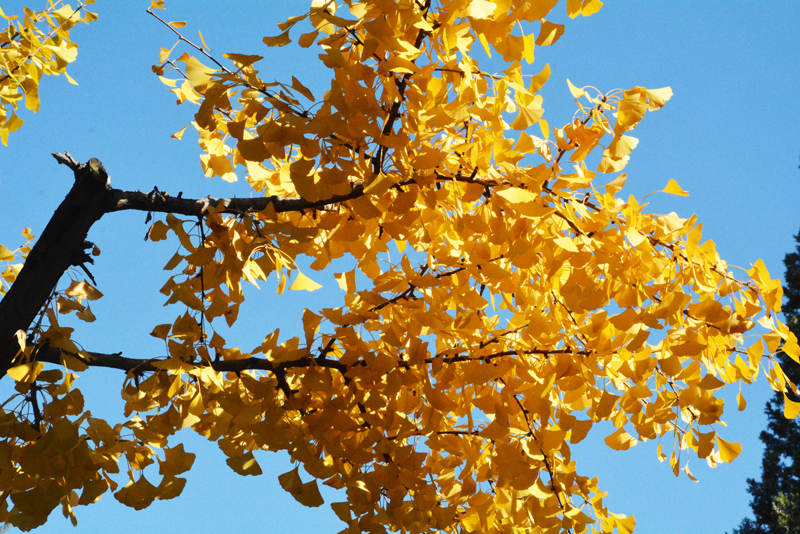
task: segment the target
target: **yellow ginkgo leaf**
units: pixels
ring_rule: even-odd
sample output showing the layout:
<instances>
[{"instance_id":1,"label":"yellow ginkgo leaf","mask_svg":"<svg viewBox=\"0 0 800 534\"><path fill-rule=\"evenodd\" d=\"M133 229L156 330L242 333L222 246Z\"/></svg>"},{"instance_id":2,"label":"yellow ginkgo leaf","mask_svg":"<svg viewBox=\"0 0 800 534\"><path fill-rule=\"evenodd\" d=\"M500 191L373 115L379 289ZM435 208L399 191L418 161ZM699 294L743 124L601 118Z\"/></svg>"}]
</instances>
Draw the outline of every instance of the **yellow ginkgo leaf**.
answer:
<instances>
[{"instance_id":1,"label":"yellow ginkgo leaf","mask_svg":"<svg viewBox=\"0 0 800 534\"><path fill-rule=\"evenodd\" d=\"M534 102L529 106L520 107L519 112L515 120L511 123L511 127L516 130L525 130L538 122L543 117L544 109L540 106L542 99L541 95L536 95Z\"/></svg>"},{"instance_id":2,"label":"yellow ginkgo leaf","mask_svg":"<svg viewBox=\"0 0 800 534\"><path fill-rule=\"evenodd\" d=\"M662 190L660 192L681 196L689 196L689 193L682 189L679 185L674 179L670 179L666 187Z\"/></svg>"},{"instance_id":3,"label":"yellow ginkgo leaf","mask_svg":"<svg viewBox=\"0 0 800 534\"><path fill-rule=\"evenodd\" d=\"M93 322L97 319L95 316L88 305L84 310L78 312L76 315L78 318L86 322Z\"/></svg>"},{"instance_id":4,"label":"yellow ginkgo leaf","mask_svg":"<svg viewBox=\"0 0 800 534\"><path fill-rule=\"evenodd\" d=\"M302 272L298 271L297 277L294 281L289 288L289 290L299 290L314 291L322 287L322 285L305 276Z\"/></svg>"},{"instance_id":5,"label":"yellow ginkgo leaf","mask_svg":"<svg viewBox=\"0 0 800 534\"><path fill-rule=\"evenodd\" d=\"M182 443L176 446L165 449L165 459L159 462L159 474L166 476L172 476L187 472L192 466L196 456L194 453L187 453Z\"/></svg>"},{"instance_id":6,"label":"yellow ginkgo leaf","mask_svg":"<svg viewBox=\"0 0 800 534\"><path fill-rule=\"evenodd\" d=\"M9 16L5 15L1 7L0 9L0 17L8 21L14 20L18 18L17 16Z\"/></svg>"},{"instance_id":7,"label":"yellow ginkgo leaf","mask_svg":"<svg viewBox=\"0 0 800 534\"><path fill-rule=\"evenodd\" d=\"M651 111L657 110L665 105L668 100L672 97L673 93L672 89L668 87L657 89L649 89L646 91L650 102L649 109Z\"/></svg>"},{"instance_id":8,"label":"yellow ginkgo leaf","mask_svg":"<svg viewBox=\"0 0 800 534\"><path fill-rule=\"evenodd\" d=\"M578 249L575 244L573 240L566 236L561 237L557 238L553 241L560 247L571 252L578 252Z\"/></svg>"},{"instance_id":9,"label":"yellow ginkgo leaf","mask_svg":"<svg viewBox=\"0 0 800 534\"><path fill-rule=\"evenodd\" d=\"M627 173L622 173L615 179L604 186L606 194L615 194L621 190L624 186L626 182L627 177Z\"/></svg>"},{"instance_id":10,"label":"yellow ginkgo leaf","mask_svg":"<svg viewBox=\"0 0 800 534\"><path fill-rule=\"evenodd\" d=\"M101 292L95 288L90 284L86 282L79 282L73 280L65 292L65 295L72 297L78 297L79 300L83 299L90 300L97 300L103 296Z\"/></svg>"},{"instance_id":11,"label":"yellow ginkgo leaf","mask_svg":"<svg viewBox=\"0 0 800 534\"><path fill-rule=\"evenodd\" d=\"M124 488L116 492L114 496L119 502L136 510L140 510L145 508L153 502L157 495L157 490L142 474L136 482L131 480Z\"/></svg>"},{"instance_id":12,"label":"yellow ginkgo leaf","mask_svg":"<svg viewBox=\"0 0 800 534\"><path fill-rule=\"evenodd\" d=\"M175 139L181 140L183 136L185 131L188 127L189 126L187 126L172 135L171 137Z\"/></svg>"},{"instance_id":13,"label":"yellow ginkgo leaf","mask_svg":"<svg viewBox=\"0 0 800 534\"><path fill-rule=\"evenodd\" d=\"M607 516L603 518L603 525L604 531L610 532L615 528L618 530L619 534L633 534L635 527L635 517L612 513L609 512Z\"/></svg>"},{"instance_id":14,"label":"yellow ginkgo leaf","mask_svg":"<svg viewBox=\"0 0 800 534\"><path fill-rule=\"evenodd\" d=\"M291 87L300 93L309 100L313 102L315 100L314 96L309 89L304 86L298 79L292 76L292 82Z\"/></svg>"},{"instance_id":15,"label":"yellow ginkgo leaf","mask_svg":"<svg viewBox=\"0 0 800 534\"><path fill-rule=\"evenodd\" d=\"M281 47L286 45L291 42L289 35L289 29L276 36L270 37L265 37L261 40L268 46L273 47Z\"/></svg>"},{"instance_id":16,"label":"yellow ginkgo leaf","mask_svg":"<svg viewBox=\"0 0 800 534\"><path fill-rule=\"evenodd\" d=\"M737 405L738 411L742 411L747 408L746 407L746 401L743 395L742 394L740 390L737 395Z\"/></svg>"},{"instance_id":17,"label":"yellow ginkgo leaf","mask_svg":"<svg viewBox=\"0 0 800 534\"><path fill-rule=\"evenodd\" d=\"M496 8L496 4L487 0L471 0L466 15L475 19L486 19L493 15Z\"/></svg>"},{"instance_id":18,"label":"yellow ginkgo leaf","mask_svg":"<svg viewBox=\"0 0 800 534\"><path fill-rule=\"evenodd\" d=\"M393 184L393 181L389 175L381 173L374 177L374 178L364 189L364 193L368 195L381 195L387 191Z\"/></svg>"},{"instance_id":19,"label":"yellow ginkgo leaf","mask_svg":"<svg viewBox=\"0 0 800 534\"><path fill-rule=\"evenodd\" d=\"M233 458L228 458L226 462L235 472L243 476L253 476L262 474L262 470L254 457L252 452L249 451L241 456Z\"/></svg>"},{"instance_id":20,"label":"yellow ginkgo leaf","mask_svg":"<svg viewBox=\"0 0 800 534\"><path fill-rule=\"evenodd\" d=\"M571 81L567 78L567 83L570 91L574 98L580 98L582 97L586 94L584 90L573 85Z\"/></svg>"},{"instance_id":21,"label":"yellow ginkgo leaf","mask_svg":"<svg viewBox=\"0 0 800 534\"><path fill-rule=\"evenodd\" d=\"M286 473L279 475L278 479L281 487L292 495L297 501L306 506L311 507L317 507L325 503L323 501L315 479L307 483L303 483L299 475L299 470L296 466L296 468Z\"/></svg>"},{"instance_id":22,"label":"yellow ginkgo leaf","mask_svg":"<svg viewBox=\"0 0 800 534\"><path fill-rule=\"evenodd\" d=\"M335 278L340 288L348 293L354 293L356 290L355 269L344 273L336 273Z\"/></svg>"},{"instance_id":23,"label":"yellow ginkgo leaf","mask_svg":"<svg viewBox=\"0 0 800 534\"><path fill-rule=\"evenodd\" d=\"M44 368L44 362L31 362L33 363L24 364L13 367L8 370L6 374L18 382L29 383L34 382Z\"/></svg>"},{"instance_id":24,"label":"yellow ginkgo leaf","mask_svg":"<svg viewBox=\"0 0 800 534\"><path fill-rule=\"evenodd\" d=\"M788 419L795 419L800 413L800 402L797 402L790 399L788 395L784 394L784 416Z\"/></svg>"},{"instance_id":25,"label":"yellow ginkgo leaf","mask_svg":"<svg viewBox=\"0 0 800 534\"><path fill-rule=\"evenodd\" d=\"M317 480L311 480L303 485L300 492L294 493L292 494L299 503L309 507L318 507L325 503L321 495L318 487Z\"/></svg>"},{"instance_id":26,"label":"yellow ginkgo leaf","mask_svg":"<svg viewBox=\"0 0 800 534\"><path fill-rule=\"evenodd\" d=\"M608 147L607 151L610 156L615 159L621 158L631 153L633 149L637 146L639 140L634 137L623 135L617 135Z\"/></svg>"},{"instance_id":27,"label":"yellow ginkgo leaf","mask_svg":"<svg viewBox=\"0 0 800 534\"><path fill-rule=\"evenodd\" d=\"M619 428L611 435L605 438L605 443L611 448L615 450L627 450L634 446L638 443L636 439L628 433L626 432L624 428Z\"/></svg>"},{"instance_id":28,"label":"yellow ginkgo leaf","mask_svg":"<svg viewBox=\"0 0 800 534\"><path fill-rule=\"evenodd\" d=\"M732 462L741 452L742 448L741 444L737 443L728 442L718 436L717 435L716 439L721 461L728 463Z\"/></svg>"},{"instance_id":29,"label":"yellow ginkgo leaf","mask_svg":"<svg viewBox=\"0 0 800 534\"><path fill-rule=\"evenodd\" d=\"M512 204L530 202L535 201L539 196L530 191L519 188L513 187L511 188L505 189L496 193L499 196L505 199Z\"/></svg>"},{"instance_id":30,"label":"yellow ginkgo leaf","mask_svg":"<svg viewBox=\"0 0 800 534\"><path fill-rule=\"evenodd\" d=\"M689 469L688 465L688 461L687 463L682 469L682 470L691 480L695 482L699 482L697 478L693 475Z\"/></svg>"},{"instance_id":31,"label":"yellow ginkgo leaf","mask_svg":"<svg viewBox=\"0 0 800 534\"><path fill-rule=\"evenodd\" d=\"M560 37L564 33L565 27L564 25L552 23L543 19L541 22L542 27L535 43L540 46L549 46L557 42Z\"/></svg>"},{"instance_id":32,"label":"yellow ginkgo leaf","mask_svg":"<svg viewBox=\"0 0 800 534\"><path fill-rule=\"evenodd\" d=\"M319 35L319 30L316 31L305 33L301 35L298 39L298 45L303 48L307 48L311 46Z\"/></svg>"},{"instance_id":33,"label":"yellow ginkgo leaf","mask_svg":"<svg viewBox=\"0 0 800 534\"><path fill-rule=\"evenodd\" d=\"M599 0L567 0L567 13L570 18L574 18L580 15L588 17L599 11L602 7L603 3Z\"/></svg>"},{"instance_id":34,"label":"yellow ginkgo leaf","mask_svg":"<svg viewBox=\"0 0 800 534\"><path fill-rule=\"evenodd\" d=\"M165 476L159 485L156 489L156 498L160 500L167 500L175 498L181 495L186 483L186 479L181 477Z\"/></svg>"},{"instance_id":35,"label":"yellow ginkgo leaf","mask_svg":"<svg viewBox=\"0 0 800 534\"><path fill-rule=\"evenodd\" d=\"M429 169L434 168L441 164L444 161L448 154L445 152L429 146L424 146L416 155L413 161L414 167L420 169Z\"/></svg>"}]
</instances>

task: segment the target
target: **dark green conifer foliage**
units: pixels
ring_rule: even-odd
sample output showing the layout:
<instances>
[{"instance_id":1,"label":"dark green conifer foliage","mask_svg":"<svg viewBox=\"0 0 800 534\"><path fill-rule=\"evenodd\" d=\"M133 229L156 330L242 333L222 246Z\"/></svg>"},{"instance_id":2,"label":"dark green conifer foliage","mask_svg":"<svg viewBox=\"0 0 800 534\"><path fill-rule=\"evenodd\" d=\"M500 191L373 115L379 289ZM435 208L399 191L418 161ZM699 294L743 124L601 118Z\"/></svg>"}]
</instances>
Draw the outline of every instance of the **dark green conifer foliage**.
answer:
<instances>
[{"instance_id":1,"label":"dark green conifer foliage","mask_svg":"<svg viewBox=\"0 0 800 534\"><path fill-rule=\"evenodd\" d=\"M748 479L748 492L752 495L751 506L756 520L745 518L733 534L800 534L800 419L788 420L783 416L783 395L776 392L768 402L765 409L768 419L768 428L759 435L765 447L762 463L762 476L760 481ZM786 301L783 310L787 324L795 335L800 338L800 234L794 237L797 243L795 252L788 253L784 259L786 269L785 276L784 296ZM800 366L781 353L780 364L794 383L800 383ZM798 400L791 395L792 400Z\"/></svg>"}]
</instances>

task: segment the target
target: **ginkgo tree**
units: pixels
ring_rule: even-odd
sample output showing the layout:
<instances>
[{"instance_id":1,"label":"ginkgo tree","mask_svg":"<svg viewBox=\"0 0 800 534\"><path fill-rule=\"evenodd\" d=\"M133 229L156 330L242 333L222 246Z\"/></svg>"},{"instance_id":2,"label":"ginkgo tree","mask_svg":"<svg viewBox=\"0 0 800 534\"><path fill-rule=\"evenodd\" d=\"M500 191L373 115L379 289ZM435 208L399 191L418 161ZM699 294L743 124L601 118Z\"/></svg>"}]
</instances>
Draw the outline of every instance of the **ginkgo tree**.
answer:
<instances>
[{"instance_id":1,"label":"ginkgo tree","mask_svg":"<svg viewBox=\"0 0 800 534\"><path fill-rule=\"evenodd\" d=\"M558 129L546 123L540 90L550 76L549 66L533 68L535 47L556 45L566 26L547 21L554 0L315 1L307 12L279 24L279 33L262 39L267 46L317 47L331 81L325 95L313 95L300 78L265 82L257 56L229 53L218 57L183 36L183 23L162 21L178 40L152 69L181 103L197 106L189 128L199 136L203 174L231 181L242 171L253 193L248 198L192 198L115 189L99 159L81 163L67 153L53 155L74 173L74 185L38 238L25 228L26 243L15 249L0 246L4 282L0 313L0 367L16 387L0 408L0 519L27 531L43 524L57 507L76 524L75 507L92 504L109 491L121 503L137 509L180 495L195 458L175 436L187 427L219 445L232 469L243 476L262 473L254 452L286 450L297 467L279 477L280 485L305 506L323 505L317 481L344 491L345 501L329 503L346 532L632 532L634 519L606 509L597 479L580 471L569 450L595 429L612 449L626 450L640 441L657 440L657 457L692 478L686 460L691 453L713 465L735 459L741 447L718 434L724 410L719 391L764 374L777 392L795 389L774 357L779 351L798 362L798 340L777 318L783 291L759 259L745 272L731 270L694 218L648 213L643 199L618 197L625 183L624 169L639 139L630 134L647 114L663 107L672 95L670 88L601 91L567 85L576 105L574 120ZM147 235L151 241L174 240L181 247L165 267L172 272L161 291L176 315L172 323L153 325L152 336L164 341L165 355L137 358L91 351L91 340L72 340L70 320L95 320L89 303L101 297L87 266L100 252L88 239L93 223L127 209L155 215ZM0 11L9 28L0 37L0 140L21 127L18 105L37 111L37 87L44 74L63 74L78 54L69 29L95 19L86 1L75 8L59 2L17 18ZM238 320L244 285L275 278L279 292L320 288L299 262L321 271L344 258L353 268L334 275L345 295L340 307L305 310L294 338L268 330L257 347L243 347L220 333ZM119 369L124 412L116 422L94 417L74 381L79 374L91 378L93 366ZM598 0L567 0L568 16L590 16L603 6ZM488 56L505 64L502 72L486 72L475 58ZM62 284L63 274L74 267L83 267L87 278ZM786 416L796 417L800 404L786 397ZM660 193L686 195L671 179Z\"/></svg>"}]
</instances>

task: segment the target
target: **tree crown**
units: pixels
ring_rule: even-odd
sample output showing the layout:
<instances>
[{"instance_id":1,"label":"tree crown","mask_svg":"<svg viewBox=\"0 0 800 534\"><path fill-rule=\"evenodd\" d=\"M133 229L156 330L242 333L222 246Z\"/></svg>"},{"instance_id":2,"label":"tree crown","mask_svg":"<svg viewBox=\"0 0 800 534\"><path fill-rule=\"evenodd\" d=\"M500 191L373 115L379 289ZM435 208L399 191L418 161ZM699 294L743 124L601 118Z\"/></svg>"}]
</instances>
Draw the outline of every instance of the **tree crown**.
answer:
<instances>
[{"instance_id":1,"label":"tree crown","mask_svg":"<svg viewBox=\"0 0 800 534\"><path fill-rule=\"evenodd\" d=\"M671 89L632 88L605 93L568 84L578 109L574 120L560 128L549 127L538 92L549 77L549 66L527 73L537 46L555 45L566 27L546 20L555 2L315 2L307 13L280 24L281 34L263 38L267 46L318 46L331 78L331 88L318 100L299 79L267 83L256 70L260 56L227 54L219 59L181 35L181 23L167 23L188 52L164 49L155 70L181 103L198 105L191 127L199 135L204 174L232 181L241 165L253 198L201 199L112 189L98 159L81 165L66 153L55 156L75 173L75 186L35 245L0 250L0 259L14 262L3 274L9 287L0 306L3 364L16 384L15 399L1 414L4 504L0 517L23 529L37 527L58 505L75 522L74 506L93 503L109 489L121 503L138 509L179 495L194 459L172 436L187 427L218 443L233 470L245 476L261 473L254 450L287 450L298 466L278 480L301 504L322 505L316 480L346 491L347 501L330 505L349 530L585 531L631 531L633 519L607 511L595 479L579 474L569 450L600 423L609 420L617 429L604 440L612 449L627 450L641 440L674 437L674 448L657 452L678 473L688 449L712 465L733 460L741 448L716 434L724 406L715 393L727 384L752 381L763 368L776 391L791 389L774 354L800 355L796 337L776 317L783 291L761 262L735 276L693 218L648 213L641 199L617 197L625 182L624 169L638 143L631 130L670 99ZM102 296L89 281L73 279L67 288L54 290L66 268L87 264L97 250L84 240L94 221L123 209L165 214L147 232L150 240L178 239L181 249L166 266L174 272L161 291L177 310L174 322L155 326L152 335L164 341L167 357L138 359L84 350L62 324L65 314L93 320L88 303ZM335 275L346 295L341 307L305 311L299 336L284 340L276 330L251 350L223 338L214 325L235 325L244 296L242 285L278 277L278 291L318 289L311 273L299 271L299 257L319 271L341 257L352 261L352 269ZM113 424L89 415L73 379L93 365L123 370L126 421ZM35 59L56 51L33 47L28 55L8 55L7 81L22 70L46 73ZM566 2L570 17L592 15L600 1ZM475 58L485 53L506 63L502 73L486 73ZM65 46L65 24L52 8L36 20L58 20L55 47ZM22 25L6 33L8 43L21 42L35 31ZM672 180L659 193L686 195ZM746 341L757 321L765 331ZM788 402L787 413L795 416L800 404ZM314 479L303 482L299 465ZM14 90L28 94L24 80Z\"/></svg>"}]
</instances>

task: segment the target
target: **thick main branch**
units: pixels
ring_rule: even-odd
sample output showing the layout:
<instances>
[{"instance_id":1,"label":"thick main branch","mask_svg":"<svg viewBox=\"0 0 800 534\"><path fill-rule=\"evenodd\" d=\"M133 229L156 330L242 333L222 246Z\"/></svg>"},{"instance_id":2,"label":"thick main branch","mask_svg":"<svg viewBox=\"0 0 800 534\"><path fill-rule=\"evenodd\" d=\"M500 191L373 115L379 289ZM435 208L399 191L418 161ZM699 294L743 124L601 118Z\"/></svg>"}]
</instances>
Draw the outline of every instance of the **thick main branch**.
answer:
<instances>
[{"instance_id":1,"label":"thick main branch","mask_svg":"<svg viewBox=\"0 0 800 534\"><path fill-rule=\"evenodd\" d=\"M109 211L109 192L106 181L107 175L98 160L92 160L87 164L77 164L68 154L55 156L59 162L68 166L74 171L75 183L50 220L28 257L20 273L0 303L0 377L4 376L19 348L16 336L17 331L26 332L47 300L63 274L70 266L80 264L87 235L93 224Z\"/></svg>"},{"instance_id":2,"label":"thick main branch","mask_svg":"<svg viewBox=\"0 0 800 534\"><path fill-rule=\"evenodd\" d=\"M300 198L280 198L275 196L255 198L216 198L210 197L195 199L173 197L163 193L144 193L140 191L133 192L121 190L111 190L111 205L108 211L137 210L141 211L170 213L190 216L201 217L207 214L210 208L214 208L217 212L242 214L263 211L271 204L276 213L317 209L356 198L364 194L363 185L359 184L354 187L350 193L343 195L336 195L327 199L313 202Z\"/></svg>"}]
</instances>

